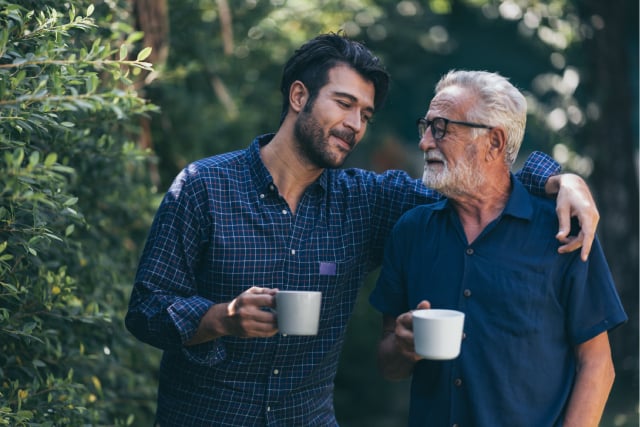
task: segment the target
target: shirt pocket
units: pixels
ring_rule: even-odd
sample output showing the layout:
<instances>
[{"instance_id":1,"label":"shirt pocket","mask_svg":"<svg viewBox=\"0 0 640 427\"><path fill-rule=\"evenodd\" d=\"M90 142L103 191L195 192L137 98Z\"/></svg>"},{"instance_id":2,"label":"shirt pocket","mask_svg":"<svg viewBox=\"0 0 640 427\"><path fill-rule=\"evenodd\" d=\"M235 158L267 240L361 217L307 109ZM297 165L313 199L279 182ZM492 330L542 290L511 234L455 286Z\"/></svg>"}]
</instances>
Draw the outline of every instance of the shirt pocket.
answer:
<instances>
[{"instance_id":1,"label":"shirt pocket","mask_svg":"<svg viewBox=\"0 0 640 427\"><path fill-rule=\"evenodd\" d=\"M328 328L337 327L341 328L345 325L350 312L356 299L359 286L357 258L353 257L346 259L333 257L329 258L325 257L307 261L299 262L296 266L291 268L287 283L283 289L319 291L322 293L322 301L320 319L320 330L323 331ZM299 272L304 274L296 274L290 272Z\"/></svg>"},{"instance_id":2,"label":"shirt pocket","mask_svg":"<svg viewBox=\"0 0 640 427\"><path fill-rule=\"evenodd\" d=\"M542 319L544 307L548 302L546 275L542 272L531 269L515 270L506 268L499 271L493 271L487 275L486 286L486 292L483 292L485 299L482 303L488 323L494 326L498 330L513 336L520 337L538 333L542 327Z\"/></svg>"}]
</instances>

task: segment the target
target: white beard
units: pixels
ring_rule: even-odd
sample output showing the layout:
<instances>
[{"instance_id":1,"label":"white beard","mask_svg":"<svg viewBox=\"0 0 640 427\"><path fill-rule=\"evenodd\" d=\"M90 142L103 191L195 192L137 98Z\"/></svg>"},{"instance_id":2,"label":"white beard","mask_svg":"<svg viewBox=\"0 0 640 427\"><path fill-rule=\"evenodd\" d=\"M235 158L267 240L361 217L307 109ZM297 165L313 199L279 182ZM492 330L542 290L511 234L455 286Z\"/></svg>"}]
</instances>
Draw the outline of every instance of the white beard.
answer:
<instances>
[{"instance_id":1,"label":"white beard","mask_svg":"<svg viewBox=\"0 0 640 427\"><path fill-rule=\"evenodd\" d=\"M422 181L425 186L435 190L447 196L459 194L474 194L481 190L485 182L485 179L476 166L475 151L473 152L468 152L466 157L463 161L456 164L455 168L450 169L448 164L440 153L431 152L425 154L425 163ZM437 171L430 167L426 162L427 158L442 160L442 169Z\"/></svg>"}]
</instances>

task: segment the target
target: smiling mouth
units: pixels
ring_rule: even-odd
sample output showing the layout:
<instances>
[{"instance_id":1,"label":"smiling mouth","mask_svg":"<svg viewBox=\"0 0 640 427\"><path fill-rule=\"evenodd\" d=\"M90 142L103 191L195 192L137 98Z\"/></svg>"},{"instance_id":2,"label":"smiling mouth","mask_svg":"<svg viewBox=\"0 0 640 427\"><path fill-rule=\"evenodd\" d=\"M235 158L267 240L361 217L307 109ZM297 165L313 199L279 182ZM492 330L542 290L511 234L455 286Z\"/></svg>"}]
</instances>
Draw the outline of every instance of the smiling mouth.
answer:
<instances>
[{"instance_id":1,"label":"smiling mouth","mask_svg":"<svg viewBox=\"0 0 640 427\"><path fill-rule=\"evenodd\" d=\"M330 135L339 140L341 143L340 145L347 150L352 150L355 145L355 135L352 133L335 131L330 133Z\"/></svg>"}]
</instances>

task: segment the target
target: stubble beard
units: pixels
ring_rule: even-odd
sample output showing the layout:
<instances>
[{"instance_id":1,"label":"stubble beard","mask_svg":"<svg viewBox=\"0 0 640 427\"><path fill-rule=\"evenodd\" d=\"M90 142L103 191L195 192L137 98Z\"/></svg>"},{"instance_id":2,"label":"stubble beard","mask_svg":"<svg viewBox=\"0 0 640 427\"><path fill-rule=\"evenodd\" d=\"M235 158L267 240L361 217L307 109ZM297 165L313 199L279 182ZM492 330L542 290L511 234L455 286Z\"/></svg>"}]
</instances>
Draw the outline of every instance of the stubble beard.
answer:
<instances>
[{"instance_id":1,"label":"stubble beard","mask_svg":"<svg viewBox=\"0 0 640 427\"><path fill-rule=\"evenodd\" d=\"M318 168L327 169L335 169L341 167L351 152L350 151L341 156L330 151L328 139L331 134L352 142L354 137L352 134L339 134L338 131L331 131L326 136L322 127L313 115L312 106L308 109L306 105L295 122L294 129L294 135L297 141L300 155Z\"/></svg>"}]
</instances>

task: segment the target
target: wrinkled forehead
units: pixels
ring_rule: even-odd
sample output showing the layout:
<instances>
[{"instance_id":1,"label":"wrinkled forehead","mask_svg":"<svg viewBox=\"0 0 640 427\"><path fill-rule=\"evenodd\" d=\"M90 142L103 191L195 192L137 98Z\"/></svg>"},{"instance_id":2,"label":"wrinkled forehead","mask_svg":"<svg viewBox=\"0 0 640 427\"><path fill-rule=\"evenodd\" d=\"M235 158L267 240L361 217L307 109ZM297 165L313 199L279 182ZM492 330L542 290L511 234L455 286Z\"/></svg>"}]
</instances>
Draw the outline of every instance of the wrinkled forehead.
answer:
<instances>
[{"instance_id":1,"label":"wrinkled forehead","mask_svg":"<svg viewBox=\"0 0 640 427\"><path fill-rule=\"evenodd\" d=\"M429 111L428 115L431 117L438 117L440 116L453 119L464 115L473 105L473 99L472 95L468 89L457 86L448 86L437 93L431 101L429 107Z\"/></svg>"}]
</instances>

